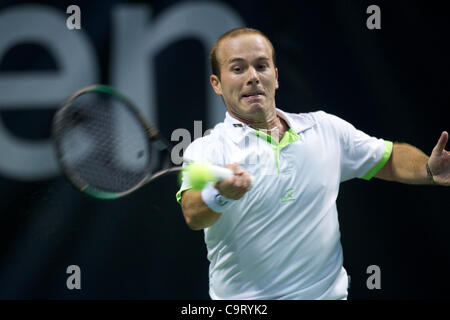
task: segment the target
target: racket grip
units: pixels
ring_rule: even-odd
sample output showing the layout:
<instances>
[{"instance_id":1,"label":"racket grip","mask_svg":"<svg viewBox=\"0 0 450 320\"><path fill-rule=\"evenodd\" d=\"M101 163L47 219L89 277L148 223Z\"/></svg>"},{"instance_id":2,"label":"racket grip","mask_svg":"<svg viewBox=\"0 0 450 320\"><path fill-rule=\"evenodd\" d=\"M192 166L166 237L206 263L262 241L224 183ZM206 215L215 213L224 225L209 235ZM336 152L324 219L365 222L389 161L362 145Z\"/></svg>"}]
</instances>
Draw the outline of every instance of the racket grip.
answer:
<instances>
[{"instance_id":1,"label":"racket grip","mask_svg":"<svg viewBox=\"0 0 450 320\"><path fill-rule=\"evenodd\" d=\"M224 179L229 176L234 174L232 170L227 168L213 165L210 165L210 168L212 173L216 180L217 181L223 180ZM251 183L252 185L254 180L252 175L250 175Z\"/></svg>"},{"instance_id":2,"label":"racket grip","mask_svg":"<svg viewBox=\"0 0 450 320\"><path fill-rule=\"evenodd\" d=\"M222 167L213 165L211 165L209 166L212 174L216 180L217 181L223 180L224 179L229 176L234 174L232 170L227 168Z\"/></svg>"}]
</instances>

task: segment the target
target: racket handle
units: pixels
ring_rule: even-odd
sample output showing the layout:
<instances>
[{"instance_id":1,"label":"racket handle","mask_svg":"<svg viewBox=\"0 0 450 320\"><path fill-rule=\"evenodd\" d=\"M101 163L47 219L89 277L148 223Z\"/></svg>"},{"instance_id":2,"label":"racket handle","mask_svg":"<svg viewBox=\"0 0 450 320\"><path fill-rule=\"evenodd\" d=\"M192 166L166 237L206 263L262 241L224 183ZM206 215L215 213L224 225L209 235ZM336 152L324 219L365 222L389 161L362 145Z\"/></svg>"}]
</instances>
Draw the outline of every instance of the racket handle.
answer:
<instances>
[{"instance_id":1,"label":"racket handle","mask_svg":"<svg viewBox=\"0 0 450 320\"><path fill-rule=\"evenodd\" d=\"M232 170L227 168L222 167L213 165L210 165L209 167L213 176L215 177L216 181L219 181L224 179L229 176L234 174Z\"/></svg>"},{"instance_id":2,"label":"racket handle","mask_svg":"<svg viewBox=\"0 0 450 320\"><path fill-rule=\"evenodd\" d=\"M216 179L216 181L219 181L224 179L229 176L234 174L232 170L227 168L213 165L209 165L210 168L213 175ZM251 183L252 185L254 180L252 175L250 175Z\"/></svg>"}]
</instances>

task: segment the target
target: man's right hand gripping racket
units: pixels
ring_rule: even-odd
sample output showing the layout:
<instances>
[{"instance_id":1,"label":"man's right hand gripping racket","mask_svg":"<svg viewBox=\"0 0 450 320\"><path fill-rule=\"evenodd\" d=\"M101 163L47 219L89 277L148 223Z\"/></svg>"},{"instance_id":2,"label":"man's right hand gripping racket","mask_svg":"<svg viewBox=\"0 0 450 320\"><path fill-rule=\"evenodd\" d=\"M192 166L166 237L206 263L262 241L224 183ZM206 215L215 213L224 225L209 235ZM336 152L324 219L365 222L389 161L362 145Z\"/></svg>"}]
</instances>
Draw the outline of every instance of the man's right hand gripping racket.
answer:
<instances>
[{"instance_id":1,"label":"man's right hand gripping racket","mask_svg":"<svg viewBox=\"0 0 450 320\"><path fill-rule=\"evenodd\" d=\"M102 199L115 199L126 195L132 192L164 175L177 174L182 170L182 166L174 167L171 161L171 144L161 135L156 127L149 124L131 101L112 87L103 85L95 85L81 89L68 98L53 118L52 133L56 148L57 159L65 176L78 189L91 196ZM209 165L212 181L218 181L234 173L230 169ZM152 157L159 153L163 155L163 163L160 171L152 174Z\"/></svg>"}]
</instances>

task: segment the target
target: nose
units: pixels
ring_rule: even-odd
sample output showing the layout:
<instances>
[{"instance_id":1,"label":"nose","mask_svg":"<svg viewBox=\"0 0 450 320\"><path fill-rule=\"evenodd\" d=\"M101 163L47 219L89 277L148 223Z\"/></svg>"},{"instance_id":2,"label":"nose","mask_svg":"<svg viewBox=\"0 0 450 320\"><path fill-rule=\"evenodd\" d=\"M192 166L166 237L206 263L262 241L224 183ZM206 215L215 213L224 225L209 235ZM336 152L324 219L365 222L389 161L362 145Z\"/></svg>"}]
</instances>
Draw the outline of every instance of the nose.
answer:
<instances>
[{"instance_id":1,"label":"nose","mask_svg":"<svg viewBox=\"0 0 450 320\"><path fill-rule=\"evenodd\" d=\"M257 72L254 67L250 67L248 72L249 72L247 83L247 85L250 85L259 84L259 77Z\"/></svg>"}]
</instances>

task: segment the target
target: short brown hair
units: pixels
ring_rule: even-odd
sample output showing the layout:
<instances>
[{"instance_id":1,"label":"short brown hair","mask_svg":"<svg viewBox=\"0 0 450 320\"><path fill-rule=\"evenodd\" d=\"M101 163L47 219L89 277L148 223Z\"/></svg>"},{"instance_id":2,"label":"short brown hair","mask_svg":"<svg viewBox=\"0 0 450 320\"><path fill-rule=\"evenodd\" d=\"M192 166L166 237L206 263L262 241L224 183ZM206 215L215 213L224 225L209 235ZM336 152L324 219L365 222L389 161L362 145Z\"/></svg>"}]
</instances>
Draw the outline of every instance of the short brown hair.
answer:
<instances>
[{"instance_id":1,"label":"short brown hair","mask_svg":"<svg viewBox=\"0 0 450 320\"><path fill-rule=\"evenodd\" d=\"M260 35L266 39L270 46L272 51L272 58L274 66L276 65L276 58L275 51L273 45L266 35L260 31L256 29L250 28L236 28L228 31L220 36L211 48L209 56L211 67L212 74L216 75L220 80L220 66L219 62L217 58L217 50L221 41L227 38L235 37L244 34L256 34Z\"/></svg>"}]
</instances>

